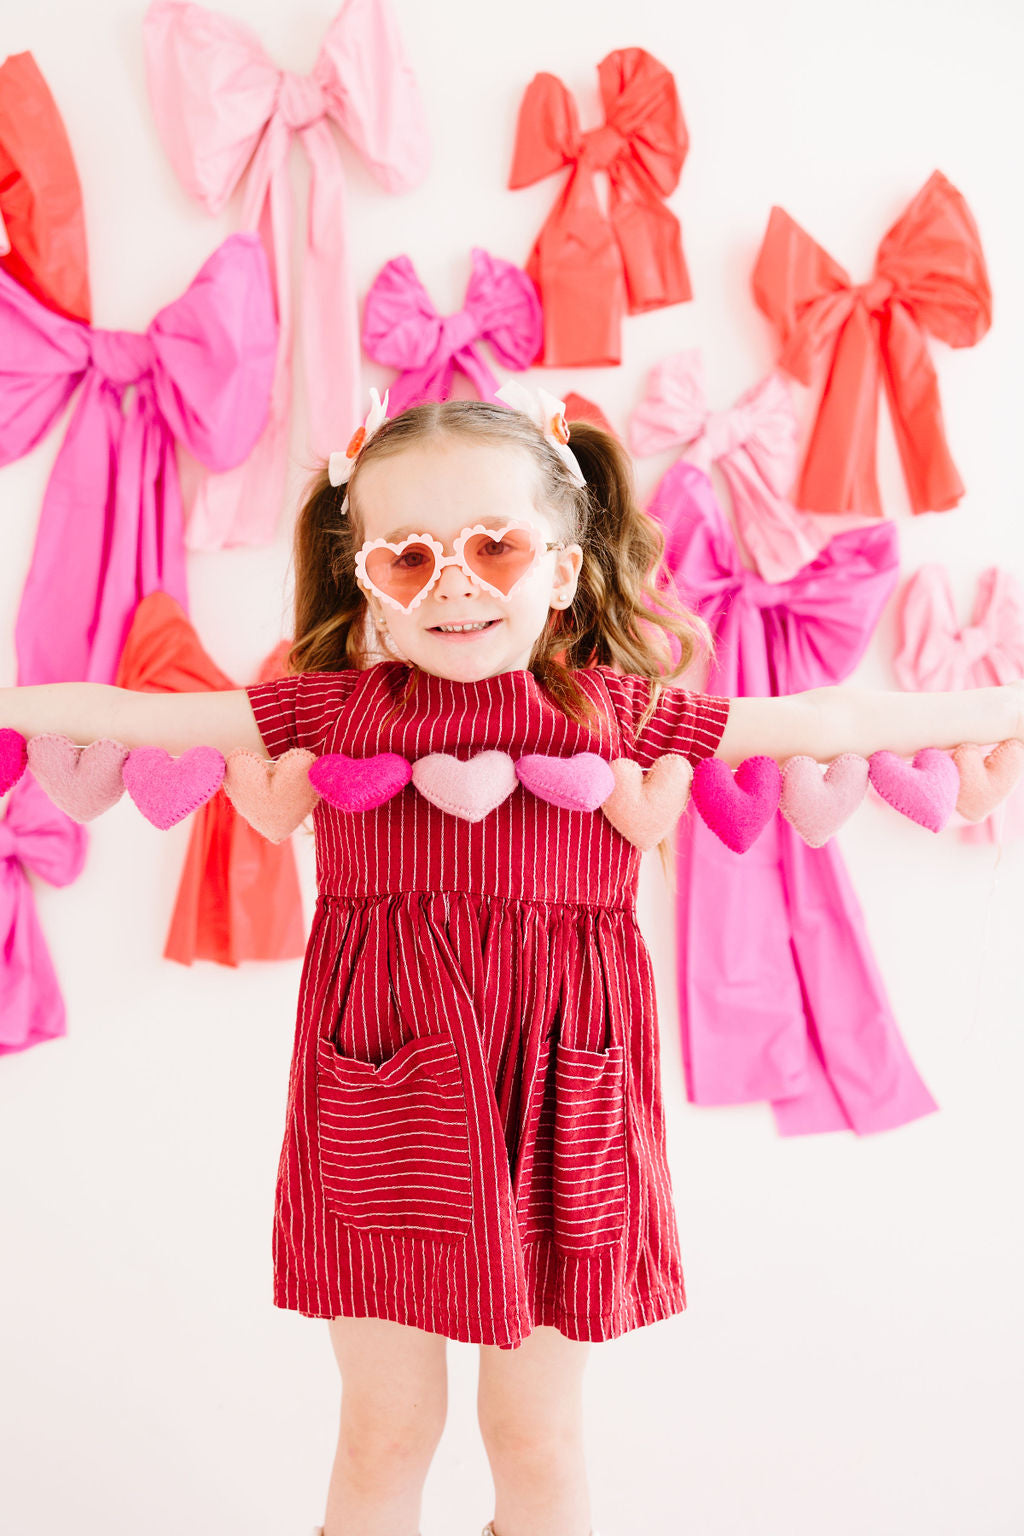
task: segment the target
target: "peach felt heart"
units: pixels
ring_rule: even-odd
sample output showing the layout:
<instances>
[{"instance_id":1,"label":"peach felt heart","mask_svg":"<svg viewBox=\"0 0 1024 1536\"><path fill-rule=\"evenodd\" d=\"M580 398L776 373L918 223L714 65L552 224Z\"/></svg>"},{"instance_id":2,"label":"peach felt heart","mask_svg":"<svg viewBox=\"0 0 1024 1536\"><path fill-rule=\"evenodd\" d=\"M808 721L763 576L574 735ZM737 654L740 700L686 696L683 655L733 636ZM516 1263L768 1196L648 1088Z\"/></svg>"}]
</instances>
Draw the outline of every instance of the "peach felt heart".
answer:
<instances>
[{"instance_id":1,"label":"peach felt heart","mask_svg":"<svg viewBox=\"0 0 1024 1536\"><path fill-rule=\"evenodd\" d=\"M958 746L951 753L959 774L960 786L955 809L969 822L982 822L1011 792L1024 772L1024 740L1010 738L1000 743L986 756L981 746L966 744Z\"/></svg>"},{"instance_id":2,"label":"peach felt heart","mask_svg":"<svg viewBox=\"0 0 1024 1536\"><path fill-rule=\"evenodd\" d=\"M819 763L809 756L797 755L786 760L782 767L782 783L779 809L802 839L811 847L822 847L849 818L862 802L868 788L868 761L858 754L846 753L836 758L822 775Z\"/></svg>"},{"instance_id":3,"label":"peach felt heart","mask_svg":"<svg viewBox=\"0 0 1024 1536\"><path fill-rule=\"evenodd\" d=\"M698 812L711 831L734 852L743 853L756 841L778 808L781 794L781 772L775 759L758 755L744 760L733 773L728 764L718 758L706 758L699 762L694 773L692 796Z\"/></svg>"},{"instance_id":4,"label":"peach felt heart","mask_svg":"<svg viewBox=\"0 0 1024 1536\"><path fill-rule=\"evenodd\" d=\"M284 842L312 811L319 796L309 777L309 770L317 755L305 749L293 748L272 761L242 748L227 754L223 789L238 813L258 832L274 844Z\"/></svg>"},{"instance_id":5,"label":"peach felt heart","mask_svg":"<svg viewBox=\"0 0 1024 1536\"><path fill-rule=\"evenodd\" d=\"M508 753L492 750L478 753L467 760L461 760L449 754L435 752L417 760L412 766L412 778L417 791L438 808L466 820L479 821L507 799L517 787L515 763Z\"/></svg>"},{"instance_id":6,"label":"peach felt heart","mask_svg":"<svg viewBox=\"0 0 1024 1536\"><path fill-rule=\"evenodd\" d=\"M644 851L651 849L673 830L688 801L694 770L688 759L678 754L664 754L655 760L645 775L640 763L628 758L613 759L610 764L616 786L600 807L606 818L627 840Z\"/></svg>"},{"instance_id":7,"label":"peach felt heart","mask_svg":"<svg viewBox=\"0 0 1024 1536\"><path fill-rule=\"evenodd\" d=\"M125 790L122 769L129 750L124 744L110 739L100 739L79 747L65 735L46 733L28 739L28 767L50 800L74 820L87 823L121 800Z\"/></svg>"},{"instance_id":8,"label":"peach felt heart","mask_svg":"<svg viewBox=\"0 0 1024 1536\"><path fill-rule=\"evenodd\" d=\"M527 754L516 760L515 769L518 778L533 794L563 809L587 811L596 810L615 789L616 781L608 761L593 753L583 752L566 757L544 754Z\"/></svg>"},{"instance_id":9,"label":"peach felt heart","mask_svg":"<svg viewBox=\"0 0 1024 1536\"><path fill-rule=\"evenodd\" d=\"M400 754L386 752L364 758L352 757L342 753L325 754L317 758L309 768L308 775L311 784L324 800L336 808L351 813L368 811L385 803L402 790L411 779L411 764Z\"/></svg>"},{"instance_id":10,"label":"peach felt heart","mask_svg":"<svg viewBox=\"0 0 1024 1536\"><path fill-rule=\"evenodd\" d=\"M22 734L13 728L5 727L0 729L0 795L4 794L19 781L27 765L26 740Z\"/></svg>"},{"instance_id":11,"label":"peach felt heart","mask_svg":"<svg viewBox=\"0 0 1024 1536\"><path fill-rule=\"evenodd\" d=\"M871 785L884 800L902 814L933 832L940 832L953 813L960 785L957 767L949 753L933 748L926 748L916 753L911 763L891 751L876 751L869 759L869 777Z\"/></svg>"},{"instance_id":12,"label":"peach felt heart","mask_svg":"<svg viewBox=\"0 0 1024 1536\"><path fill-rule=\"evenodd\" d=\"M162 830L169 829L214 795L222 783L225 770L225 759L217 749L200 744L175 757L160 747L144 746L130 750L122 765L122 777L129 796L146 819Z\"/></svg>"}]
</instances>

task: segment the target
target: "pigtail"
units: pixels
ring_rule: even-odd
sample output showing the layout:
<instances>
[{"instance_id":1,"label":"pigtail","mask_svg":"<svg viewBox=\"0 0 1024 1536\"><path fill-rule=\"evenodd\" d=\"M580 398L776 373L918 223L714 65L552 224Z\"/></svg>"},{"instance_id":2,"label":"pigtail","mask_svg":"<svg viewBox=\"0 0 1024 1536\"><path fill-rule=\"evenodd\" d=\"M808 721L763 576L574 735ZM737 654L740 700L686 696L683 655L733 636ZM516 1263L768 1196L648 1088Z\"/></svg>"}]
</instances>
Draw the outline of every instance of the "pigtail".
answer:
<instances>
[{"instance_id":1,"label":"pigtail","mask_svg":"<svg viewBox=\"0 0 1024 1536\"><path fill-rule=\"evenodd\" d=\"M291 672L334 671L367 666L366 605L354 574L355 532L352 519L340 514L344 488L331 487L325 466L311 483L297 517L294 533L295 603L294 640L287 657Z\"/></svg>"}]
</instances>

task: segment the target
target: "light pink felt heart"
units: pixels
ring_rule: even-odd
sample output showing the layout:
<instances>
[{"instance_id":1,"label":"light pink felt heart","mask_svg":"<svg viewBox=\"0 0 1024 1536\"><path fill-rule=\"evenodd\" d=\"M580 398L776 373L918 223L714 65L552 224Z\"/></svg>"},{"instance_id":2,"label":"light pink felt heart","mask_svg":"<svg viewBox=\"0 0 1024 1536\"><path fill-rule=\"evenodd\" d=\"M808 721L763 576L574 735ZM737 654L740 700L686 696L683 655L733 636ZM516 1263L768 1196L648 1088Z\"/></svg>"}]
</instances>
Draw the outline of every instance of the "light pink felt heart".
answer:
<instances>
[{"instance_id":1,"label":"light pink felt heart","mask_svg":"<svg viewBox=\"0 0 1024 1536\"><path fill-rule=\"evenodd\" d=\"M687 805L694 770L688 759L678 754L666 754L655 760L645 775L640 764L629 758L612 759L610 765L615 781L615 789L601 804L601 810L610 823L630 842L645 851L653 847L671 832Z\"/></svg>"},{"instance_id":2,"label":"light pink felt heart","mask_svg":"<svg viewBox=\"0 0 1024 1536\"><path fill-rule=\"evenodd\" d=\"M223 780L226 760L217 749L200 744L175 757L160 747L144 746L130 750L122 766L122 778L129 795L146 820L165 831L183 819L216 793Z\"/></svg>"},{"instance_id":3,"label":"light pink felt heart","mask_svg":"<svg viewBox=\"0 0 1024 1536\"><path fill-rule=\"evenodd\" d=\"M290 749L273 761L242 748L227 754L223 789L238 813L256 830L273 843L284 842L313 810L319 796L309 777L309 770L317 755L305 749Z\"/></svg>"},{"instance_id":4,"label":"light pink felt heart","mask_svg":"<svg viewBox=\"0 0 1024 1536\"><path fill-rule=\"evenodd\" d=\"M1011 738L1000 743L986 756L982 747L970 744L960 745L951 752L960 777L960 787L955 809L969 822L982 822L1011 792L1024 772L1024 740Z\"/></svg>"},{"instance_id":5,"label":"light pink felt heart","mask_svg":"<svg viewBox=\"0 0 1024 1536\"><path fill-rule=\"evenodd\" d=\"M11 727L0 728L0 795L4 794L19 781L27 765L26 738L19 732Z\"/></svg>"},{"instance_id":6,"label":"light pink felt heart","mask_svg":"<svg viewBox=\"0 0 1024 1536\"><path fill-rule=\"evenodd\" d=\"M809 756L799 755L789 758L782 766L780 811L806 843L815 848L823 846L848 819L862 802L868 786L868 761L858 754L846 753L836 758L822 775L819 763Z\"/></svg>"},{"instance_id":7,"label":"light pink felt heart","mask_svg":"<svg viewBox=\"0 0 1024 1536\"><path fill-rule=\"evenodd\" d=\"M535 795L563 809L586 811L596 810L615 789L616 781L608 761L593 753L583 752L566 757L543 754L527 754L516 760L515 771L520 782Z\"/></svg>"},{"instance_id":8,"label":"light pink felt heart","mask_svg":"<svg viewBox=\"0 0 1024 1536\"><path fill-rule=\"evenodd\" d=\"M352 757L339 752L319 756L308 769L309 781L322 798L337 809L352 813L370 810L385 803L404 788L412 776L411 764L403 755L392 753L383 753L364 758Z\"/></svg>"},{"instance_id":9,"label":"light pink felt heart","mask_svg":"<svg viewBox=\"0 0 1024 1536\"><path fill-rule=\"evenodd\" d=\"M869 782L881 797L896 810L936 834L945 826L954 810L960 785L959 773L951 755L947 752L932 748L926 748L916 753L911 763L891 751L876 751L869 759Z\"/></svg>"},{"instance_id":10,"label":"light pink felt heart","mask_svg":"<svg viewBox=\"0 0 1024 1536\"><path fill-rule=\"evenodd\" d=\"M743 853L756 841L778 808L781 792L781 772L775 759L764 756L753 756L744 760L733 773L728 764L717 758L702 759L696 767L692 787L692 797L699 814L713 833L734 852Z\"/></svg>"},{"instance_id":11,"label":"light pink felt heart","mask_svg":"<svg viewBox=\"0 0 1024 1536\"><path fill-rule=\"evenodd\" d=\"M478 821L502 804L516 788L518 783L513 759L505 752L494 750L479 752L467 760L461 760L449 754L439 753L429 754L412 764L412 778L417 791L438 808L466 820Z\"/></svg>"},{"instance_id":12,"label":"light pink felt heart","mask_svg":"<svg viewBox=\"0 0 1024 1536\"><path fill-rule=\"evenodd\" d=\"M80 747L64 735L45 733L28 739L28 763L32 773L51 801L77 822L88 822L109 809L120 800L125 790L122 769L129 750L124 744L110 739L101 739Z\"/></svg>"}]
</instances>

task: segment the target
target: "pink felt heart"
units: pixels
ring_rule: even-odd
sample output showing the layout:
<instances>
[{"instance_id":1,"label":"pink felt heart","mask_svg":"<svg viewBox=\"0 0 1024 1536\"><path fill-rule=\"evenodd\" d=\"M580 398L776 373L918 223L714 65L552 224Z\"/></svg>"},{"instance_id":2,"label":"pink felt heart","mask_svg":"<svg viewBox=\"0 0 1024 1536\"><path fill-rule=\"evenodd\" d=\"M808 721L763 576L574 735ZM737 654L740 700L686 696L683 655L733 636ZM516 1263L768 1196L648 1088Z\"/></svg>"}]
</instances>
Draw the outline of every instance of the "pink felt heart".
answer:
<instances>
[{"instance_id":1,"label":"pink felt heart","mask_svg":"<svg viewBox=\"0 0 1024 1536\"><path fill-rule=\"evenodd\" d=\"M981 822L1009 795L1024 772L1024 740L1010 738L1000 743L986 756L982 747L971 744L958 745L951 753L961 779L956 806L957 811L969 822Z\"/></svg>"},{"instance_id":2,"label":"pink felt heart","mask_svg":"<svg viewBox=\"0 0 1024 1536\"><path fill-rule=\"evenodd\" d=\"M781 773L777 761L765 756L753 756L744 760L733 773L728 764L717 758L705 758L696 766L692 788L692 797L697 810L711 831L736 853L745 853L762 832L778 808L781 792Z\"/></svg>"},{"instance_id":3,"label":"pink felt heart","mask_svg":"<svg viewBox=\"0 0 1024 1536\"><path fill-rule=\"evenodd\" d=\"M145 818L163 831L179 822L216 793L224 777L225 759L217 749L200 744L175 757L160 747L144 746L130 750L122 766L123 781L130 797Z\"/></svg>"},{"instance_id":4,"label":"pink felt heart","mask_svg":"<svg viewBox=\"0 0 1024 1536\"><path fill-rule=\"evenodd\" d=\"M415 787L429 801L440 809L470 821L479 821L507 799L517 787L515 764L509 754L496 750L480 752L465 761L444 753L427 754L412 765L412 776Z\"/></svg>"},{"instance_id":5,"label":"pink felt heart","mask_svg":"<svg viewBox=\"0 0 1024 1536\"><path fill-rule=\"evenodd\" d=\"M27 765L26 739L21 733L11 727L0 728L0 795L4 794L19 781Z\"/></svg>"},{"instance_id":6,"label":"pink felt heart","mask_svg":"<svg viewBox=\"0 0 1024 1536\"><path fill-rule=\"evenodd\" d=\"M868 786L868 761L858 754L846 753L836 758L822 775L819 763L809 756L798 755L790 758L783 764L781 794L779 809L804 841L814 848L823 846L848 819L862 802Z\"/></svg>"},{"instance_id":7,"label":"pink felt heart","mask_svg":"<svg viewBox=\"0 0 1024 1536\"><path fill-rule=\"evenodd\" d=\"M305 749L290 749L273 761L243 749L230 752L226 759L223 789L238 813L256 830L274 844L287 839L312 811L319 796L309 777L309 770L317 755Z\"/></svg>"},{"instance_id":8,"label":"pink felt heart","mask_svg":"<svg viewBox=\"0 0 1024 1536\"><path fill-rule=\"evenodd\" d=\"M325 754L317 758L308 770L309 781L322 798L336 808L348 812L367 811L385 803L404 788L413 774L408 759L398 754L386 752L363 758L352 757L342 753Z\"/></svg>"},{"instance_id":9,"label":"pink felt heart","mask_svg":"<svg viewBox=\"0 0 1024 1536\"><path fill-rule=\"evenodd\" d=\"M627 758L615 758L610 764L616 786L601 805L601 810L610 823L630 842L645 851L653 847L671 832L686 806L693 776L693 769L688 759L678 754L666 754L655 760L645 775L639 763Z\"/></svg>"},{"instance_id":10,"label":"pink felt heart","mask_svg":"<svg viewBox=\"0 0 1024 1536\"><path fill-rule=\"evenodd\" d=\"M876 751L869 759L869 777L871 785L884 800L903 815L934 832L939 832L946 824L954 810L960 785L959 773L950 753L932 748L926 748L916 753L911 763L891 751Z\"/></svg>"},{"instance_id":11,"label":"pink felt heart","mask_svg":"<svg viewBox=\"0 0 1024 1536\"><path fill-rule=\"evenodd\" d=\"M45 733L28 739L28 763L32 773L51 801L77 822L88 822L109 809L121 799L125 789L122 770L129 749L121 743L110 739L101 739L80 747L64 735Z\"/></svg>"},{"instance_id":12,"label":"pink felt heart","mask_svg":"<svg viewBox=\"0 0 1024 1536\"><path fill-rule=\"evenodd\" d=\"M583 752L566 757L543 754L526 754L515 761L516 776L533 794L563 809L587 811L596 810L615 789L616 779L608 761L593 753Z\"/></svg>"}]
</instances>

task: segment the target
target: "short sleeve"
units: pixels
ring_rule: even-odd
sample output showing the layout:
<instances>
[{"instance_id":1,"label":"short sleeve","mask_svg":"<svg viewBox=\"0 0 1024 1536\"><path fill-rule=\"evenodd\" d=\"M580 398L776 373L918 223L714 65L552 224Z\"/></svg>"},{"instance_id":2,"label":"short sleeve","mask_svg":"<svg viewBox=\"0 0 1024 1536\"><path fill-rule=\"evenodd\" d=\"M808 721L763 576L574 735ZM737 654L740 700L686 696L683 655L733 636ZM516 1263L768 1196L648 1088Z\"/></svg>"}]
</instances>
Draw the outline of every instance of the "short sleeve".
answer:
<instances>
[{"instance_id":1,"label":"short sleeve","mask_svg":"<svg viewBox=\"0 0 1024 1536\"><path fill-rule=\"evenodd\" d=\"M644 676L618 673L609 668L601 668L622 733L625 753L647 770L660 755L675 754L684 756L693 764L714 755L721 741L729 716L729 699L673 686L662 687L654 711L637 735L637 725L649 702L652 683Z\"/></svg>"},{"instance_id":2,"label":"short sleeve","mask_svg":"<svg viewBox=\"0 0 1024 1536\"><path fill-rule=\"evenodd\" d=\"M341 671L292 674L245 688L266 750L273 759L291 749L302 748L319 755L324 754L329 735L350 699L361 674L358 669L346 669Z\"/></svg>"}]
</instances>

